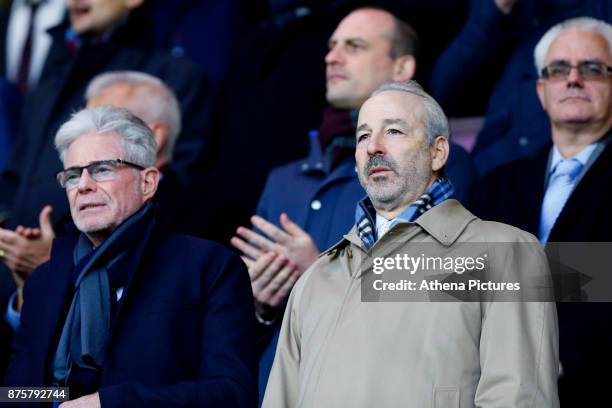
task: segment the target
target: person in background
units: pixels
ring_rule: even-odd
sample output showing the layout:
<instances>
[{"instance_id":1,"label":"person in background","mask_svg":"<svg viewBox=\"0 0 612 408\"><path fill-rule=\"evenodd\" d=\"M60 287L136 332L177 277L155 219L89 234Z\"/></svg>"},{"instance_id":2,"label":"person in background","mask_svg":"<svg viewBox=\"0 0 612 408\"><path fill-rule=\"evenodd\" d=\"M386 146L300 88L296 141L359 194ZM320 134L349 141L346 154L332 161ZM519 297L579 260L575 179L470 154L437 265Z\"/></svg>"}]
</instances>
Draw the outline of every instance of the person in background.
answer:
<instances>
[{"instance_id":1,"label":"person in background","mask_svg":"<svg viewBox=\"0 0 612 408\"><path fill-rule=\"evenodd\" d=\"M547 248L560 242L611 242L612 218L609 213L612 203L612 196L606 187L612 174L612 24L591 18L577 18L568 20L554 26L542 36L535 49L535 65L540 74L536 90L542 107L550 119L552 139L534 157L509 164L493 171L482 180L479 197L474 206L474 211L483 218L509 223L537 235ZM610 303L559 303L560 343L560 355L564 371L558 385L562 405L573 406L595 405L605 399L605 379L596 374L612 364L612 353L609 346L612 342L612 308ZM589 392L582 392L588 386Z\"/></svg>"}]
</instances>

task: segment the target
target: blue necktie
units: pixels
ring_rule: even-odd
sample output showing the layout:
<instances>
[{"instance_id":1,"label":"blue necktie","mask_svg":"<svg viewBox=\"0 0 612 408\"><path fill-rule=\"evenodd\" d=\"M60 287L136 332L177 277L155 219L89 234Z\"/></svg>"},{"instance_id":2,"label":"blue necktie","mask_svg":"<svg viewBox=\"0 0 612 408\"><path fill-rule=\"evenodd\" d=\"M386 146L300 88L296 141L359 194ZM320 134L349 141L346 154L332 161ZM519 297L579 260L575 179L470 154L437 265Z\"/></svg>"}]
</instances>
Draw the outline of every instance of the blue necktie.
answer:
<instances>
[{"instance_id":1,"label":"blue necktie","mask_svg":"<svg viewBox=\"0 0 612 408\"><path fill-rule=\"evenodd\" d=\"M540 243L545 244L548 240L549 234L574 187L576 178L580 173L583 167L582 163L576 159L562 159L557 165L552 174L543 201L541 211L541 218L539 232Z\"/></svg>"}]
</instances>

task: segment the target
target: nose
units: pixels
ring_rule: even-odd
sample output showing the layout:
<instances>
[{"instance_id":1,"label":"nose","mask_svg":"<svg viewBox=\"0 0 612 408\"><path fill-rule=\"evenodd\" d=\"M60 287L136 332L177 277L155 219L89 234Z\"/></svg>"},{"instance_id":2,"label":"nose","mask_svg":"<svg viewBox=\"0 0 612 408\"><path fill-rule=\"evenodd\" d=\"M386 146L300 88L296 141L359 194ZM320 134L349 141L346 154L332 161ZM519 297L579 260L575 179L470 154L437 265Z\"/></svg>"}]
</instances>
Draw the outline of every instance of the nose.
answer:
<instances>
[{"instance_id":1,"label":"nose","mask_svg":"<svg viewBox=\"0 0 612 408\"><path fill-rule=\"evenodd\" d=\"M343 59L339 44L334 44L329 50L325 57L325 61L326 65L342 64Z\"/></svg>"},{"instance_id":2,"label":"nose","mask_svg":"<svg viewBox=\"0 0 612 408\"><path fill-rule=\"evenodd\" d=\"M77 185L78 191L82 193L84 192L91 191L95 190L96 184L95 180L90 176L87 170L88 169L83 169Z\"/></svg>"},{"instance_id":3,"label":"nose","mask_svg":"<svg viewBox=\"0 0 612 408\"><path fill-rule=\"evenodd\" d=\"M367 141L367 150L368 156L374 156L381 155L381 156L386 154L386 151L384 143L383 136L379 134L372 134Z\"/></svg>"},{"instance_id":4,"label":"nose","mask_svg":"<svg viewBox=\"0 0 612 408\"><path fill-rule=\"evenodd\" d=\"M567 82L568 87L581 86L582 86L583 79L579 72L578 67L574 66L570 68L570 72L568 73Z\"/></svg>"}]
</instances>

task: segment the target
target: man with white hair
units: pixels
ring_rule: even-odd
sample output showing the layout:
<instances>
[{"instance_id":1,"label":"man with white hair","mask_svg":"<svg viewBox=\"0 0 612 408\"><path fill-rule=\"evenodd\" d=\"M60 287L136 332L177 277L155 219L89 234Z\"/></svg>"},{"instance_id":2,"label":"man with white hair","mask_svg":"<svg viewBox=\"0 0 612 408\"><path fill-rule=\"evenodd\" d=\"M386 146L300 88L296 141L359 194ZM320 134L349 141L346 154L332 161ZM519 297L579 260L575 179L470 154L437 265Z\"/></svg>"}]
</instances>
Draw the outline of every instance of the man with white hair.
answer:
<instances>
[{"instance_id":1,"label":"man with white hair","mask_svg":"<svg viewBox=\"0 0 612 408\"><path fill-rule=\"evenodd\" d=\"M78 231L66 237L55 239L50 260L33 273L26 283L21 325L14 343L14 350L5 383L10 386L69 386L71 401L62 404L61 408L131 406L216 406L247 407L256 404L256 368L253 341L253 308L246 268L238 257L219 245L189 236L168 234L156 227L154 206L150 203L156 192L159 180L153 134L147 125L127 110L104 105L77 113L59 129L54 141L65 169L56 174L59 185L66 190L72 218Z\"/></svg>"},{"instance_id":2,"label":"man with white hair","mask_svg":"<svg viewBox=\"0 0 612 408\"><path fill-rule=\"evenodd\" d=\"M403 254L456 254L462 248L498 248L485 253L488 276L509 277L521 272L536 273L540 283L545 284L547 277L544 253L533 236L510 226L479 220L452 198L452 184L441 174L448 157L448 122L440 106L413 81L382 84L361 107L358 120L355 155L359 180L368 196L357 205L354 227L307 270L294 287L287 304L274 363L263 403L264 407L308 407L312 406L389 407L403 406L426 407L450 406L507 407L521 406L558 407L556 382L558 367L555 304L533 297L534 302L498 302L487 296L471 302L442 301L410 289L400 298L392 287L386 292L378 280L400 276L396 282L410 281L418 288L441 272L438 268L402 275L399 267L387 266ZM374 267L380 258L391 275L382 275ZM516 251L522 246L521 257Z\"/></svg>"},{"instance_id":3,"label":"man with white hair","mask_svg":"<svg viewBox=\"0 0 612 408\"><path fill-rule=\"evenodd\" d=\"M157 147L156 168L161 169L168 165L171 160L174 147L181 130L181 115L179 103L173 91L158 78L147 73L134 71L113 71L98 75L90 82L85 93L88 108L103 105L108 105L124 107L147 123L154 135Z\"/></svg>"},{"instance_id":4,"label":"man with white hair","mask_svg":"<svg viewBox=\"0 0 612 408\"><path fill-rule=\"evenodd\" d=\"M116 71L102 74L92 79L86 91L87 107L109 105L126 108L145 122L153 133L156 144L156 166L161 174L160 184L154 200L157 204L157 223L172 232L197 233L198 220L193 215L189 200L176 200L177 196L186 195L187 190L171 169L170 164L174 147L181 129L181 116L179 104L172 90L156 77L142 72L132 71ZM35 268L49 259L52 241L55 235L50 217L51 207L47 206L41 211L39 228L21 228L14 232L0 229L0 259L11 269L17 288L7 300L2 302L3 316L15 332L19 324L19 315L23 301L22 294L24 281ZM10 329L6 328L4 337L13 337Z\"/></svg>"},{"instance_id":5,"label":"man with white hair","mask_svg":"<svg viewBox=\"0 0 612 408\"><path fill-rule=\"evenodd\" d=\"M535 49L535 63L540 74L536 90L541 103L551 121L552 141L532 158L511 164L491 173L484 181L481 202L474 208L481 217L512 224L538 235L541 243L549 248L560 242L612 242L612 195L607 187L612 176L612 25L603 21L585 17L567 20L551 28L541 39ZM559 307L560 335L560 353L563 372L559 385L561 401L571 406L594 406L588 402L601 402L608 388L599 382L597 373L612 366L612 308L609 303L571 304L562 302Z\"/></svg>"}]
</instances>

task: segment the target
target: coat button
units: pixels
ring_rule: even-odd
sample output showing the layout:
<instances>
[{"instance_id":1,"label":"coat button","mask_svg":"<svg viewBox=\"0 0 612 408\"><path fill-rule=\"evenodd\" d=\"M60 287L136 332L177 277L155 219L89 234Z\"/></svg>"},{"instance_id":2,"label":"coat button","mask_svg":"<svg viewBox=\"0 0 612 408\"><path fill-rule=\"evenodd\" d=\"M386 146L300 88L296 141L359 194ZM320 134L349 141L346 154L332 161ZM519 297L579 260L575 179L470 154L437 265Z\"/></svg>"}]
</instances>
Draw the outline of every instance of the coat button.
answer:
<instances>
[{"instance_id":1,"label":"coat button","mask_svg":"<svg viewBox=\"0 0 612 408\"><path fill-rule=\"evenodd\" d=\"M318 200L313 200L310 205L312 209L316 211L317 210L321 209L322 205L322 203Z\"/></svg>"}]
</instances>

